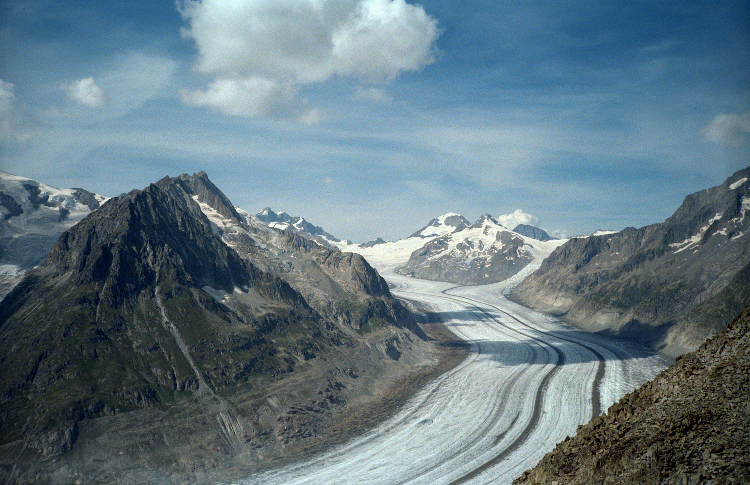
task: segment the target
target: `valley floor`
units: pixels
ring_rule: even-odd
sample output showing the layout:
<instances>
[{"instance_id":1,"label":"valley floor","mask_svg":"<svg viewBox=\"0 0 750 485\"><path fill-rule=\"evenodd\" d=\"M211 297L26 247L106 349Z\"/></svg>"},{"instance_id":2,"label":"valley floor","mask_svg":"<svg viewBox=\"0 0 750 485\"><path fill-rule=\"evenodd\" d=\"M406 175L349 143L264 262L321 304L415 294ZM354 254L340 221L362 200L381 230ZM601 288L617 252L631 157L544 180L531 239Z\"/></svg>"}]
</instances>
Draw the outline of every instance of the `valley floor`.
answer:
<instances>
[{"instance_id":1,"label":"valley floor","mask_svg":"<svg viewBox=\"0 0 750 485\"><path fill-rule=\"evenodd\" d=\"M535 464L560 441L621 397L652 378L671 363L669 359L628 342L577 331L559 321L506 300L504 294L523 274L519 274L510 281L493 285L464 287L403 277L389 273L385 275L398 297L430 308L453 333L470 344L470 355L458 366L429 382L392 417L365 434L337 447L297 463L247 477L235 484L335 484L339 483L404 484L509 483Z\"/></svg>"}]
</instances>

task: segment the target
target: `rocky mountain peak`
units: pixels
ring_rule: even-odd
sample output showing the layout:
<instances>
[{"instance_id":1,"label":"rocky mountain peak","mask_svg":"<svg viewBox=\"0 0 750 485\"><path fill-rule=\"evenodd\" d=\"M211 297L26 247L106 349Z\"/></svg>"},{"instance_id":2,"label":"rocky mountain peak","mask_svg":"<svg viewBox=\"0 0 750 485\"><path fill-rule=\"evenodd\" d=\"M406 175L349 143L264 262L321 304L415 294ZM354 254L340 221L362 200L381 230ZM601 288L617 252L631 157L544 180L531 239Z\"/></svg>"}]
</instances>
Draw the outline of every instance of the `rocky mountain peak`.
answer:
<instances>
[{"instance_id":1,"label":"rocky mountain peak","mask_svg":"<svg viewBox=\"0 0 750 485\"><path fill-rule=\"evenodd\" d=\"M199 455L212 448L229 467L235 456L251 456L261 445L272 452L319 435L348 408L347 392L352 392L353 402L367 400L369 382L377 385L383 373L399 375L421 360L416 351L426 337L412 315L392 296L387 284L362 256L330 250L296 234L250 227L204 173L168 178L110 200L60 236L42 266L32 269L0 304L0 455L20 457L12 463L12 477L23 473L25 482L34 482L39 473L53 474L61 465L76 466L70 452L101 457L100 443L108 443L101 467L122 466L131 471L146 462L158 468L189 452ZM7 461L0 470L0 482L8 477ZM145 443L159 443L145 451L139 445ZM304 423L303 433L289 423ZM129 437L118 435L125 425Z\"/></svg>"},{"instance_id":2,"label":"rocky mountain peak","mask_svg":"<svg viewBox=\"0 0 750 485\"><path fill-rule=\"evenodd\" d=\"M414 233L411 237L417 237L426 238L437 235L440 236L463 230L471 225L469 221L459 214L449 212L431 220L425 227Z\"/></svg>"},{"instance_id":3,"label":"rocky mountain peak","mask_svg":"<svg viewBox=\"0 0 750 485\"><path fill-rule=\"evenodd\" d=\"M540 241L548 241L552 239L547 232L537 227L531 225L525 224L517 224L512 230L517 233L523 236L528 237Z\"/></svg>"},{"instance_id":4,"label":"rocky mountain peak","mask_svg":"<svg viewBox=\"0 0 750 485\"><path fill-rule=\"evenodd\" d=\"M222 216L230 219L238 223L242 223L246 220L239 212L223 192L211 182L205 172L202 171L192 175L183 174L176 178L165 177L155 184L163 189L172 191L174 195L187 196L200 204L205 204Z\"/></svg>"},{"instance_id":5,"label":"rocky mountain peak","mask_svg":"<svg viewBox=\"0 0 750 485\"><path fill-rule=\"evenodd\" d=\"M486 226L497 226L498 229L502 229L502 226L496 221L492 215L488 214L484 214L478 218L476 222L475 222L469 227L473 229L482 228Z\"/></svg>"}]
</instances>

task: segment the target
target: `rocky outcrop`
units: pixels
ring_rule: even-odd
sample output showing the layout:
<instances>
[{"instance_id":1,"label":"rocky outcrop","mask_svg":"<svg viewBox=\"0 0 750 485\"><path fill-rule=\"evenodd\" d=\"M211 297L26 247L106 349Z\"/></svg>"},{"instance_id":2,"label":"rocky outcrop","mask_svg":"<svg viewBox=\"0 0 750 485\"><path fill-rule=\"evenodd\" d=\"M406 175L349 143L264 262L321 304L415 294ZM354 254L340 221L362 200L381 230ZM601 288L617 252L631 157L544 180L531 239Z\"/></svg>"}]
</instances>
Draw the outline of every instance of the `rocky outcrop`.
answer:
<instances>
[{"instance_id":1,"label":"rocky outcrop","mask_svg":"<svg viewBox=\"0 0 750 485\"><path fill-rule=\"evenodd\" d=\"M629 228L619 232L572 239L554 251L537 270L514 289L509 297L533 308L562 316L571 323L589 331L604 331L641 341L673 356L694 349L703 341L728 324L735 314L750 303L750 280L740 276L750 262L750 175L749 168L730 176L724 184L688 196L675 214L664 222L637 229Z\"/></svg>"},{"instance_id":2,"label":"rocky outcrop","mask_svg":"<svg viewBox=\"0 0 750 485\"><path fill-rule=\"evenodd\" d=\"M750 307L724 330L701 346L696 352L683 355L670 367L650 382L622 398L605 413L579 428L575 436L567 439L544 457L537 466L515 481L513 485L610 483L617 484L740 484L750 483L750 382Z\"/></svg>"}]
</instances>

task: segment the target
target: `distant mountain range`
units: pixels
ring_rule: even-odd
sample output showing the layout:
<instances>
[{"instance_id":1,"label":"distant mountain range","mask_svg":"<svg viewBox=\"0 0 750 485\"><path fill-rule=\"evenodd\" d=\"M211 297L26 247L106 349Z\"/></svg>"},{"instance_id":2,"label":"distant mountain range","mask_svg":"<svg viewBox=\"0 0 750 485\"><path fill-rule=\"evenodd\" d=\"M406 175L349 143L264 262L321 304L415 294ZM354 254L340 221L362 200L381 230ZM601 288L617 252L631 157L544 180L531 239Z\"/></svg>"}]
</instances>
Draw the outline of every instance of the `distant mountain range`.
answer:
<instances>
[{"instance_id":1,"label":"distant mountain range","mask_svg":"<svg viewBox=\"0 0 750 485\"><path fill-rule=\"evenodd\" d=\"M425 227L410 237L426 239L425 244L411 253L407 262L396 269L397 273L424 279L444 281L466 285L487 284L502 281L516 274L533 260L541 260L563 241L552 241L545 231L532 226L520 225L511 230L502 226L489 214L483 215L473 224L458 214L446 214L433 220Z\"/></svg>"},{"instance_id":2,"label":"distant mountain range","mask_svg":"<svg viewBox=\"0 0 750 485\"><path fill-rule=\"evenodd\" d=\"M561 316L577 326L590 331L604 331L645 342L666 353L676 355L695 348L726 325L750 303L750 167L732 175L722 185L688 195L674 214L664 222L636 229L628 228L618 232L570 239L554 251L537 270L514 289L509 297L533 308Z\"/></svg>"},{"instance_id":3,"label":"distant mountain range","mask_svg":"<svg viewBox=\"0 0 750 485\"><path fill-rule=\"evenodd\" d=\"M379 269L419 278L471 285L493 283L502 281L517 273L533 260L539 262L564 241L552 239L544 230L530 225L518 224L511 230L503 226L489 214L483 215L473 224L460 214L447 213L431 220L422 228L407 238L392 242L385 241L381 238L361 245L339 239L300 217L295 217L266 208L255 217L274 228L281 229L314 241L327 247L335 247L342 251L360 253ZM517 219L517 214L498 216L504 220L512 222Z\"/></svg>"},{"instance_id":4,"label":"distant mountain range","mask_svg":"<svg viewBox=\"0 0 750 485\"><path fill-rule=\"evenodd\" d=\"M41 266L28 270L23 279L0 303L0 457L0 481L26 483L48 479L68 465L102 482L159 480L160 469L195 476L194 462L201 461L203 474L265 459L322 439L331 425L378 396L391 384L421 365L434 364L435 354L410 312L391 296L388 285L361 256L328 249L288 231L278 231L236 208L204 173L170 178L110 200L61 234ZM6 209L9 218L51 213L52 195L34 205L36 191L25 186L29 207ZM81 213L80 199L70 195L69 206ZM203 463L208 449L215 460ZM54 232L56 220L44 223Z\"/></svg>"},{"instance_id":5,"label":"distant mountain range","mask_svg":"<svg viewBox=\"0 0 750 485\"><path fill-rule=\"evenodd\" d=\"M309 238L325 246L332 247L341 242L341 240L330 234L320 227L307 222L304 218L300 217L291 216L284 212L278 214L267 207L254 216L259 220L265 223L270 227L283 230L289 230Z\"/></svg>"}]
</instances>

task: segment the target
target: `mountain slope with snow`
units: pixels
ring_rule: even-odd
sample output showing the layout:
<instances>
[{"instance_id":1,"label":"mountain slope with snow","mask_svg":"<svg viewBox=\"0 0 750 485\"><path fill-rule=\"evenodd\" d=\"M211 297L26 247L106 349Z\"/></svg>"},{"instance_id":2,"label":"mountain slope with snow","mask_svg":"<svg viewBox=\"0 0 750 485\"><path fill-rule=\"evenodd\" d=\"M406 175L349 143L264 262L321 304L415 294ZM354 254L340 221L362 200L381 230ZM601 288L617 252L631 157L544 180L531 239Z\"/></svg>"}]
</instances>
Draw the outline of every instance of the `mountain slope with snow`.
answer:
<instances>
[{"instance_id":1,"label":"mountain slope with snow","mask_svg":"<svg viewBox=\"0 0 750 485\"><path fill-rule=\"evenodd\" d=\"M572 323L591 331L606 331L645 342L673 355L693 350L708 337L724 327L750 303L750 174L750 167L733 174L721 185L688 195L674 214L665 221L638 229L627 228L619 232L604 232L585 238L573 238L553 252L537 271L516 287L511 295L514 299L535 309L562 315Z\"/></svg>"},{"instance_id":2,"label":"mountain slope with snow","mask_svg":"<svg viewBox=\"0 0 750 485\"><path fill-rule=\"evenodd\" d=\"M13 175L0 171L0 301L20 281L27 270L41 264L61 233L73 226L109 199L79 188L69 189L59 189L34 180Z\"/></svg>"},{"instance_id":3,"label":"mountain slope with snow","mask_svg":"<svg viewBox=\"0 0 750 485\"><path fill-rule=\"evenodd\" d=\"M292 216L284 212L276 213L268 207L267 207L254 216L256 218L269 226L269 227L281 230L287 230L313 240L322 245L328 247L334 247L341 241L321 228L310 223L302 217Z\"/></svg>"},{"instance_id":4,"label":"mountain slope with snow","mask_svg":"<svg viewBox=\"0 0 750 485\"><path fill-rule=\"evenodd\" d=\"M399 274L425 279L472 285L496 283L516 274L533 260L545 258L552 250L563 242L558 240L548 241L540 241L514 232L503 226L490 215L486 214L470 225L460 224L454 231L438 230L432 232L437 236L412 253L407 262L396 270Z\"/></svg>"}]
</instances>

